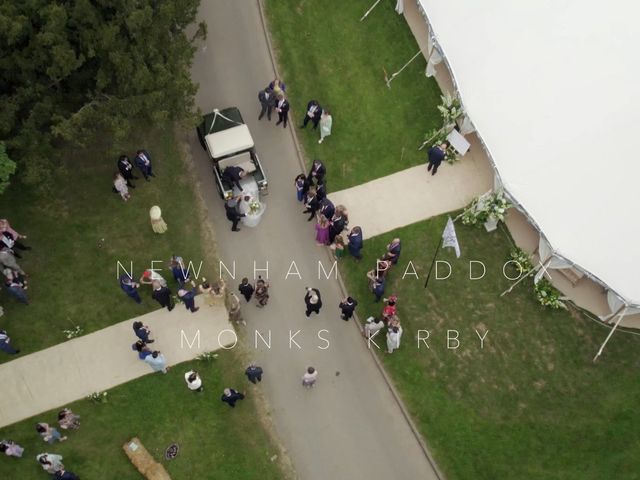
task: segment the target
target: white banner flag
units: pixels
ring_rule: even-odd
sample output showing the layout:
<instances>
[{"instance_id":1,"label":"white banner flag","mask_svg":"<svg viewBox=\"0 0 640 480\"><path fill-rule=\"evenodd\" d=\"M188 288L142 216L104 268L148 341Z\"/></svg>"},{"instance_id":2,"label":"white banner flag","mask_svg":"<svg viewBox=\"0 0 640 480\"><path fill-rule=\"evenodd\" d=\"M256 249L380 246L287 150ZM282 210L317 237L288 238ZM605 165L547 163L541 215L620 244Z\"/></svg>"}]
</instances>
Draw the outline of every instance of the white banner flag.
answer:
<instances>
[{"instance_id":1,"label":"white banner flag","mask_svg":"<svg viewBox=\"0 0 640 480\"><path fill-rule=\"evenodd\" d=\"M445 227L442 237L443 239L443 243L442 247L453 247L455 250L457 258L460 258L461 253L455 230L454 224L450 216Z\"/></svg>"}]
</instances>

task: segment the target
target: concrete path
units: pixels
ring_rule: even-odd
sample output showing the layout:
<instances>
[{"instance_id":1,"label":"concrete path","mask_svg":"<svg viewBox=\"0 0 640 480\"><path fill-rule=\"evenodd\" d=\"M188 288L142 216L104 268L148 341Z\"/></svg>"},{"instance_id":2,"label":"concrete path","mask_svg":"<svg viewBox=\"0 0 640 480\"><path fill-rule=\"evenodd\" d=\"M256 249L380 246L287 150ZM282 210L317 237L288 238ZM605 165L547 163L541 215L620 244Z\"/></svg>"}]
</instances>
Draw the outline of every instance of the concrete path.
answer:
<instances>
[{"instance_id":1,"label":"concrete path","mask_svg":"<svg viewBox=\"0 0 640 480\"><path fill-rule=\"evenodd\" d=\"M261 388L265 391L278 435L288 452L299 477L306 480L323 479L436 479L437 475L425 455L355 325L340 320L338 306L342 294L336 278L319 278L317 262L322 262L327 272L331 270L326 249L315 246L313 224L307 222L295 197L293 179L301 167L290 131L264 119L259 122L257 94L275 75L270 59L257 2L214 0L201 3L199 18L207 22L209 35L206 43L195 55L192 77L200 86L196 104L204 111L231 106L239 107L253 135L257 150L268 176L270 194L263 198L268 207L260 225L233 234L214 185L210 162L193 133L190 139L191 152L210 220L215 228L220 258L237 277L228 283L233 288L242 276L253 277L255 266L268 269L272 300L265 309L243 304L247 345L266 372ZM324 306L320 315L307 319L304 314L304 288L307 284L320 289ZM300 383L303 372L309 364L317 368L320 377L315 389L305 390ZM257 330L265 339L271 335L270 347L260 340L254 344ZM286 275L296 269L300 275ZM403 348L412 348L409 339ZM299 346L289 340L290 333ZM328 345L319 335L329 340Z\"/></svg>"},{"instance_id":2,"label":"concrete path","mask_svg":"<svg viewBox=\"0 0 640 480\"><path fill-rule=\"evenodd\" d=\"M231 332L220 333L232 328L228 321L228 316L225 307L210 307L202 302L201 297L196 297L200 310L192 315L180 304L171 312L162 309L112 326L0 365L0 383L2 390L0 397L0 428L45 411L63 406L97 391L103 391L152 372L151 368L137 357L131 346L136 340L132 327L134 320L140 320L151 328L155 342L150 346L162 352L170 365L190 360L205 351L217 350L220 346L233 344L234 338ZM123 294L123 301L127 301Z\"/></svg>"},{"instance_id":3,"label":"concrete path","mask_svg":"<svg viewBox=\"0 0 640 480\"><path fill-rule=\"evenodd\" d=\"M488 161L483 157L481 147L473 135L471 139L471 149L454 165L442 164L434 177L428 172L426 164L412 168L344 190L329 194L329 198L337 205L341 204L347 207L351 227L357 225L362 228L364 238L368 238L454 210L462 208L470 203L473 198L482 194L493 188L493 172Z\"/></svg>"}]
</instances>

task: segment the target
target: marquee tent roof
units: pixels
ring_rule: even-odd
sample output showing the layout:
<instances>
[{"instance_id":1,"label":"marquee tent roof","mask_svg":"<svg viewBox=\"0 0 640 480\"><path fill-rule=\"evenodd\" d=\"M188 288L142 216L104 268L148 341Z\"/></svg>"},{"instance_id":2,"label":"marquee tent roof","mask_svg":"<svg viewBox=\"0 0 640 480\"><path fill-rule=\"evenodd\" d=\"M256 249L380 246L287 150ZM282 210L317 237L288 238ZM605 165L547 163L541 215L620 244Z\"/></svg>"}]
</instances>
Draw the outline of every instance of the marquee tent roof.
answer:
<instances>
[{"instance_id":1,"label":"marquee tent roof","mask_svg":"<svg viewBox=\"0 0 640 480\"><path fill-rule=\"evenodd\" d=\"M506 191L518 202L547 239L555 252L597 278L631 305L640 305L640 145L640 63L637 59L637 49L640 44L640 3L616 0L605 4L591 0L537 0L533 2L506 0L417 0L431 25L436 42L448 64L466 111L488 151Z\"/></svg>"}]
</instances>

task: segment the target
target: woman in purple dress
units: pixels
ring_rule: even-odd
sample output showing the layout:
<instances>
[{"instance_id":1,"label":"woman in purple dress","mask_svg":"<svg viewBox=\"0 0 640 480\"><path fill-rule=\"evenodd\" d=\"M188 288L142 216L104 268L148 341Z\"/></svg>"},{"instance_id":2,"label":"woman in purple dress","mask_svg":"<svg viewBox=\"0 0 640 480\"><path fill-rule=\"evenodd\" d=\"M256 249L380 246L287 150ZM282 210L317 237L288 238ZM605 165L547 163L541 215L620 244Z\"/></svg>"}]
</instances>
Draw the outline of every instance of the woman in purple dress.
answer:
<instances>
[{"instance_id":1,"label":"woman in purple dress","mask_svg":"<svg viewBox=\"0 0 640 480\"><path fill-rule=\"evenodd\" d=\"M315 227L316 229L316 241L319 246L327 245L329 242L329 229L330 225L328 219L323 215L321 215L319 220Z\"/></svg>"}]
</instances>

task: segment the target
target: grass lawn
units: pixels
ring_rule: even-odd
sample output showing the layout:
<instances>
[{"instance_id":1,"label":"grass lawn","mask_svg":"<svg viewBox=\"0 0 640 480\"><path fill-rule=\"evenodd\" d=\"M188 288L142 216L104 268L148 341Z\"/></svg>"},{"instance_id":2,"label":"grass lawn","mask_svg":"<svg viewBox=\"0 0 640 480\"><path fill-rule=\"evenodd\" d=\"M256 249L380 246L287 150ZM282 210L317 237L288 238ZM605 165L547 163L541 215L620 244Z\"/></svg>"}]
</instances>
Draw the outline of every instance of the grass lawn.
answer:
<instances>
[{"instance_id":1,"label":"grass lawn","mask_svg":"<svg viewBox=\"0 0 640 480\"><path fill-rule=\"evenodd\" d=\"M333 118L333 134L318 146L319 132L311 130L311 124L304 130L298 130L300 139L309 159L319 158L327 164L330 191L341 190L425 162L425 153L416 151L428 130L440 126L441 120L436 107L440 102L440 90L434 79L427 79L424 74L426 61L420 56L394 80L390 91L385 85L383 67L389 75L399 70L419 49L403 17L394 12L395 1L385 0L362 22L358 21L373 2L366 0L341 1L268 0L266 6L270 30L273 37L281 72L295 117L290 119L293 125L301 126L308 100L314 99L331 111Z\"/></svg>"},{"instance_id":2,"label":"grass lawn","mask_svg":"<svg viewBox=\"0 0 640 480\"><path fill-rule=\"evenodd\" d=\"M278 469L278 463L269 459L278 452L262 428L256 414L252 389L261 388L251 386L243 375L235 353L221 351L218 358L211 362L188 362L175 367L166 375L152 374L110 390L107 404L94 404L87 400L81 400L71 405L72 410L82 416L80 429L69 433L67 442L48 445L35 432L34 424L42 420L55 425L57 411L50 411L0 430L0 438L11 438L25 448L23 459L1 456L0 461L0 478L28 480L47 477L35 460L35 455L44 452L63 454L65 466L84 479L104 479L137 480L141 478L122 450L122 444L137 435L153 457L164 465L174 480L187 479L282 479L283 475ZM248 391L248 397L231 409L219 399L226 386ZM204 392L195 393L188 390L182 374L192 368L198 370L203 378ZM164 451L171 443L178 443L180 448L177 458L170 461L164 460Z\"/></svg>"},{"instance_id":3,"label":"grass lawn","mask_svg":"<svg viewBox=\"0 0 640 480\"><path fill-rule=\"evenodd\" d=\"M640 337L617 332L596 365L591 361L608 330L577 312L549 311L538 305L530 282L522 284L504 298L498 297L511 283L502 276L502 266L511 248L507 236L501 229L489 234L475 228L456 225L463 256L457 261L452 248L440 252L439 258L450 262L454 270L448 280L431 280L427 291L422 288L435 247L446 221L442 216L365 241L365 259L359 263L346 258L341 269L350 293L360 301L359 312L361 320L382 310L368 291L365 275L394 236L402 238L403 248L399 265L391 273L385 294L399 294L399 313L404 330L401 349L390 355L379 353L412 415L434 453L436 460L448 479L640 479L640 444L637 433L640 429L640 418L635 401L640 395L637 371L640 364ZM485 262L487 272L485 279L469 281L469 259ZM459 330L459 349L446 349L447 329ZM429 330L429 347L418 348L416 337L419 329ZM410 276L401 278L409 260L413 261L420 279ZM489 330L482 350L475 329L482 333ZM474 275L480 273L481 267L474 265ZM378 343L384 348L386 343L382 335Z\"/></svg>"},{"instance_id":4,"label":"grass lawn","mask_svg":"<svg viewBox=\"0 0 640 480\"><path fill-rule=\"evenodd\" d=\"M23 353L30 353L66 340L63 330L79 325L88 333L158 308L157 303L150 298L150 287L142 287L141 294L145 303L137 305L120 290L116 274L116 263L119 259L127 268L133 260L136 281L152 260L163 260L155 267L165 269L171 255L176 254L197 264L202 258L199 222L189 178L184 172L184 165L178 154L171 126L146 132L132 132L131 141L126 151L132 160L137 148L146 148L152 156L156 178L146 183L136 168L136 189L130 189L133 198L127 203L111 191L113 172L117 171L116 158L108 154L108 145L96 145L85 151L68 151L61 170L54 173L55 184L48 191L26 187L15 180L8 191L0 197L0 211L17 231L28 236L27 243L34 248L17 261L30 276L28 294L32 304L25 306L3 292L1 301L5 314L0 320L0 328L6 329ZM153 234L149 219L149 207L160 205L169 230L165 235ZM172 280L169 270L162 272L167 280ZM11 360L3 352L0 361Z\"/></svg>"}]
</instances>

